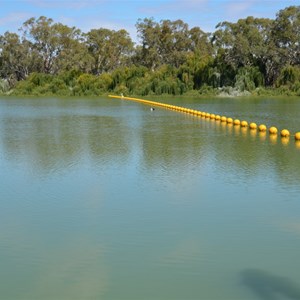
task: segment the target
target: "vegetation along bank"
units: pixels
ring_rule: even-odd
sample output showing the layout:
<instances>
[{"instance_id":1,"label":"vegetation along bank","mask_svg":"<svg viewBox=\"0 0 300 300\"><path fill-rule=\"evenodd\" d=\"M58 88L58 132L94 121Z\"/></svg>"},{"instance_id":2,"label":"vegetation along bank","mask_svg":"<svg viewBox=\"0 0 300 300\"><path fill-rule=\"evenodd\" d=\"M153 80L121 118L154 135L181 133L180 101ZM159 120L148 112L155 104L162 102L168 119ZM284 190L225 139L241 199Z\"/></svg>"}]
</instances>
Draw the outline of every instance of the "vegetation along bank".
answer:
<instances>
[{"instance_id":1,"label":"vegetation along bank","mask_svg":"<svg viewBox=\"0 0 300 300\"><path fill-rule=\"evenodd\" d=\"M162 20L158 22L151 18L139 19L136 24L138 43L134 43L126 30L122 29L117 31L103 28L93 29L85 33L74 27L70 27L43 16L26 20L20 29L20 34L8 32L0 36L0 93L15 95L60 95L65 96L98 95L111 93L129 95L160 95L164 94L197 96L205 94L228 96L251 95L293 95L300 96L300 6L291 6L279 11L275 19L247 17L234 23L224 21L216 25L216 30L212 33L205 32L198 27L191 28L181 20Z\"/></svg>"}]
</instances>

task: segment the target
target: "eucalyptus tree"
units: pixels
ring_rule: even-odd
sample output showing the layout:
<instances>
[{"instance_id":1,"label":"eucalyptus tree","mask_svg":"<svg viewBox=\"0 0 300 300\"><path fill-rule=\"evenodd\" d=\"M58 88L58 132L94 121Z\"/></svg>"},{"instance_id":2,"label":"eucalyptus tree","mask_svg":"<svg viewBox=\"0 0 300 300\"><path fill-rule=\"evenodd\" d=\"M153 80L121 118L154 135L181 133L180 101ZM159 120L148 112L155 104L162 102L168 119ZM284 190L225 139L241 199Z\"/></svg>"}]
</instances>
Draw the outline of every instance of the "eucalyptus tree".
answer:
<instances>
[{"instance_id":1,"label":"eucalyptus tree","mask_svg":"<svg viewBox=\"0 0 300 300\"><path fill-rule=\"evenodd\" d=\"M278 12L274 24L273 31L273 35L276 46L280 49L282 57L284 58L286 65L300 65L300 6L290 6Z\"/></svg>"},{"instance_id":2,"label":"eucalyptus tree","mask_svg":"<svg viewBox=\"0 0 300 300\"><path fill-rule=\"evenodd\" d=\"M212 56L213 54L213 48L212 44L210 40L211 38L211 34L209 33L204 32L200 27L194 27L189 30L189 37L191 41L190 48L191 51L198 54L201 57Z\"/></svg>"},{"instance_id":3,"label":"eucalyptus tree","mask_svg":"<svg viewBox=\"0 0 300 300\"><path fill-rule=\"evenodd\" d=\"M126 66L129 62L133 52L133 47L134 45L127 31L123 29L117 31L101 28L99 29L93 29L86 34L86 43L88 51L91 56L93 60L92 72L97 75L105 72L109 72L121 66Z\"/></svg>"},{"instance_id":4,"label":"eucalyptus tree","mask_svg":"<svg viewBox=\"0 0 300 300\"><path fill-rule=\"evenodd\" d=\"M277 49L272 35L274 21L270 19L262 18L247 17L246 19L240 19L237 23L223 22L217 25L217 29L213 35L212 41L219 52L221 52L223 57L224 63L229 65L237 72L239 68L244 67L249 70L253 67L259 67L260 72L264 74L265 82L268 86L273 84L280 67L280 54Z\"/></svg>"},{"instance_id":5,"label":"eucalyptus tree","mask_svg":"<svg viewBox=\"0 0 300 300\"><path fill-rule=\"evenodd\" d=\"M171 20L162 20L159 22L155 22L153 18L146 18L142 20L140 18L136 24L139 39L140 41L140 45L137 49L137 54L141 64L153 70L154 70L165 64L171 65L177 68L186 62L192 53L197 53L199 57L207 55L211 55L212 48L209 39L209 35L205 33L198 27L191 28L190 30L188 25L181 20L169 21Z\"/></svg>"},{"instance_id":6,"label":"eucalyptus tree","mask_svg":"<svg viewBox=\"0 0 300 300\"><path fill-rule=\"evenodd\" d=\"M34 71L37 66L36 56L35 52L30 51L28 41L21 41L20 37L15 33L6 32L4 35L0 36L0 77L4 78L9 82L10 86L13 86L15 82L24 79L28 76L30 72Z\"/></svg>"},{"instance_id":7,"label":"eucalyptus tree","mask_svg":"<svg viewBox=\"0 0 300 300\"><path fill-rule=\"evenodd\" d=\"M45 73L52 73L54 61L58 54L59 53L58 40L54 26L52 25L53 19L42 16L37 19L33 18L28 19L19 30L23 33L23 39L28 41L30 43L31 49L37 51L39 56L39 59L41 63L41 69L37 71Z\"/></svg>"},{"instance_id":8,"label":"eucalyptus tree","mask_svg":"<svg viewBox=\"0 0 300 300\"><path fill-rule=\"evenodd\" d=\"M87 73L91 72L93 63L93 59L89 52L87 47L85 38L83 33L78 29L74 27L69 27L64 25L60 24L56 24L57 31L57 35L59 38L58 49L59 49L58 53L54 62L53 70L55 73L59 72L63 72L73 70L82 72Z\"/></svg>"},{"instance_id":9,"label":"eucalyptus tree","mask_svg":"<svg viewBox=\"0 0 300 300\"><path fill-rule=\"evenodd\" d=\"M82 41L82 35L80 31L74 27L69 27L60 23L53 23L53 19L42 16L37 19L31 18L24 23L20 30L23 34L23 40L29 43L31 51L34 51L38 53L38 58L40 62L40 69L36 71L48 74L53 74L58 73L61 69L59 68L65 68L69 69L72 65L80 69L84 69L85 65L81 60L86 58L87 53L84 48Z\"/></svg>"},{"instance_id":10,"label":"eucalyptus tree","mask_svg":"<svg viewBox=\"0 0 300 300\"><path fill-rule=\"evenodd\" d=\"M159 52L159 35L160 31L159 24L155 22L153 18L146 18L144 19L138 19L136 24L137 34L140 44L141 45L136 47L136 54L138 63L154 71L158 66L162 64L161 58Z\"/></svg>"},{"instance_id":11,"label":"eucalyptus tree","mask_svg":"<svg viewBox=\"0 0 300 300\"><path fill-rule=\"evenodd\" d=\"M188 25L181 20L172 21L166 20L162 20L160 23L160 29L161 27L159 38L160 43L159 46L159 51L162 59L164 63L172 65L178 68L181 65L185 62L187 55L191 50L191 40L189 34L189 30Z\"/></svg>"}]
</instances>

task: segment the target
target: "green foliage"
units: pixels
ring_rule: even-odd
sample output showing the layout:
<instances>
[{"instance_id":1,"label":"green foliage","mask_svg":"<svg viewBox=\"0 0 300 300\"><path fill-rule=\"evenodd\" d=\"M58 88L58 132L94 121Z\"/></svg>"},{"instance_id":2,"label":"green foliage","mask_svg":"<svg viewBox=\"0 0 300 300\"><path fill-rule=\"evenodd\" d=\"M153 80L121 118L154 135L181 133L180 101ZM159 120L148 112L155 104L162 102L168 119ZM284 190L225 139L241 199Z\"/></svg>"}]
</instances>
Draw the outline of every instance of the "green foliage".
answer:
<instances>
[{"instance_id":1,"label":"green foliage","mask_svg":"<svg viewBox=\"0 0 300 300\"><path fill-rule=\"evenodd\" d=\"M0 78L0 93L7 93L9 90L9 83L7 82L8 81Z\"/></svg>"},{"instance_id":2,"label":"green foliage","mask_svg":"<svg viewBox=\"0 0 300 300\"><path fill-rule=\"evenodd\" d=\"M240 91L252 91L256 88L260 86L263 86L264 81L263 76L259 70L258 67L245 67L239 69L237 74L235 78L235 88L236 88Z\"/></svg>"},{"instance_id":3,"label":"green foliage","mask_svg":"<svg viewBox=\"0 0 300 300\"><path fill-rule=\"evenodd\" d=\"M280 75L277 82L277 86L286 85L290 86L300 81L300 66L293 66L289 65L287 66L286 66L281 70Z\"/></svg>"},{"instance_id":4,"label":"green foliage","mask_svg":"<svg viewBox=\"0 0 300 300\"><path fill-rule=\"evenodd\" d=\"M121 93L129 95L161 95L165 94L178 95L184 94L197 95L222 93L238 95L250 92L257 95L264 94L286 94L299 95L300 69L300 6L290 6L278 12L275 19L247 17L236 22L223 22L217 25L215 32L211 34L205 33L198 27L191 28L181 20L162 20L158 23L153 19L139 19L136 27L140 44L135 46L128 33L123 29L116 31L103 28L93 29L84 34L78 29L58 23L47 17L32 18L23 23L21 30L22 36L7 32L0 36L0 92L5 93L11 88L15 94L50 95L95 95L111 93Z\"/></svg>"}]
</instances>

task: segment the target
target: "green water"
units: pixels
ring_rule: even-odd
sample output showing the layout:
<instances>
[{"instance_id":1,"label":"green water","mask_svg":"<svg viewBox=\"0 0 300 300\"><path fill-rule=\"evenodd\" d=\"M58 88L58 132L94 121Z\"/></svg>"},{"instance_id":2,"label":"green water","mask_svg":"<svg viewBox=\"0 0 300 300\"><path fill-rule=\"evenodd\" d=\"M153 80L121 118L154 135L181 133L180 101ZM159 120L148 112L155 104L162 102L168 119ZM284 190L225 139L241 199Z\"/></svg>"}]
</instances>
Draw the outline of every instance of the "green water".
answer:
<instances>
[{"instance_id":1,"label":"green water","mask_svg":"<svg viewBox=\"0 0 300 300\"><path fill-rule=\"evenodd\" d=\"M300 146L293 140L270 139L269 135L256 134L201 118L159 108L151 112L148 106L130 101L111 99L2 99L0 101L0 299L175 299L300 299ZM170 98L163 101L169 103L288 129L293 132L300 131L300 99L209 99L195 100Z\"/></svg>"}]
</instances>

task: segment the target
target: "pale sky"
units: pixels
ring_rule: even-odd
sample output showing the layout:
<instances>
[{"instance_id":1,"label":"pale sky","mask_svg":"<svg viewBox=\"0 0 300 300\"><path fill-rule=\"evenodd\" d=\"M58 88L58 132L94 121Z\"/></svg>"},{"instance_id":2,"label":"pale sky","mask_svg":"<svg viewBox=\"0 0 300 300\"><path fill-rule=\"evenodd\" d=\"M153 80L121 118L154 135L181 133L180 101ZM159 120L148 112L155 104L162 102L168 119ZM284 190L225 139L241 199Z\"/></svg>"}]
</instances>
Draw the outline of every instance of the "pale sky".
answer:
<instances>
[{"instance_id":1,"label":"pale sky","mask_svg":"<svg viewBox=\"0 0 300 300\"><path fill-rule=\"evenodd\" d=\"M129 33L132 39L136 42L136 31L135 24L139 18L143 19L153 17L158 22L164 19L168 19L172 21L180 19L189 25L189 28L196 26L200 27L204 32L213 32L216 26L219 22L226 21L235 22L239 19L249 16L270 18L274 19L278 11L292 5L300 5L299 1L293 0L210 0L79 0L0 0L0 35L7 31L13 32L17 32L24 22L32 17L45 16L63 24L81 29L83 32L87 32L91 29L104 28L117 30L122 29L126 29Z\"/></svg>"}]
</instances>

